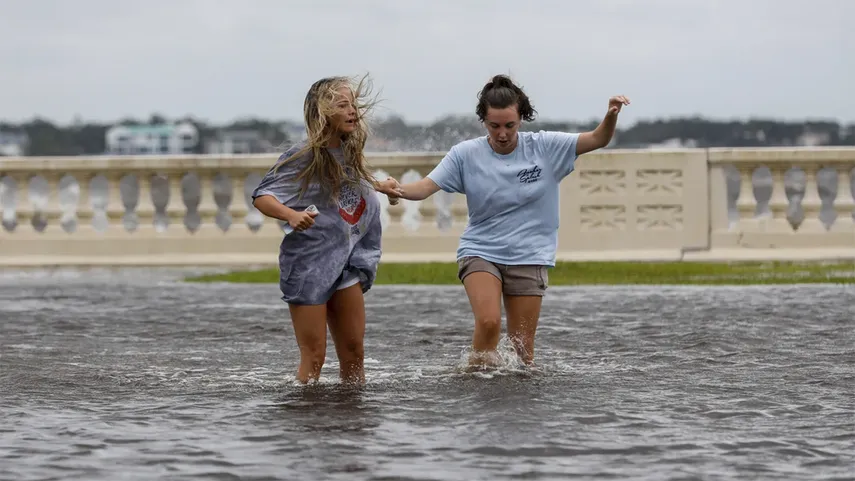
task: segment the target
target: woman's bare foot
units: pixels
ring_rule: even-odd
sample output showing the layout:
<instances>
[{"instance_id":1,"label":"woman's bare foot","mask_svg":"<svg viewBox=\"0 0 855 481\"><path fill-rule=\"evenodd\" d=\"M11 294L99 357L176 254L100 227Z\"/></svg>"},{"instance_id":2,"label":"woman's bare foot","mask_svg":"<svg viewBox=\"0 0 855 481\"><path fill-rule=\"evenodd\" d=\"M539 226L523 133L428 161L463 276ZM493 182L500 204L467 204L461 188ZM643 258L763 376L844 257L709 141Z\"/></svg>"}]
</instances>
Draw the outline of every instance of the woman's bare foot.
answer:
<instances>
[{"instance_id":1,"label":"woman's bare foot","mask_svg":"<svg viewBox=\"0 0 855 481\"><path fill-rule=\"evenodd\" d=\"M491 351L474 351L470 353L468 362L469 362L469 369L478 369L497 368L503 363L497 351L493 350Z\"/></svg>"}]
</instances>

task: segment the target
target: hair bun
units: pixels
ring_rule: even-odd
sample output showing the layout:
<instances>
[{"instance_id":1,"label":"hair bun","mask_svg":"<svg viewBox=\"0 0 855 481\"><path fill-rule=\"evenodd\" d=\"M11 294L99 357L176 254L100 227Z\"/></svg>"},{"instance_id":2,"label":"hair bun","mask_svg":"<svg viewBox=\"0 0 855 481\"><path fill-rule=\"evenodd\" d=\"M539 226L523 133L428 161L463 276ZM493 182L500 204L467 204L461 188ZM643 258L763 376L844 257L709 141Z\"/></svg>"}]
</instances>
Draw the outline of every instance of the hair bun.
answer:
<instances>
[{"instance_id":1,"label":"hair bun","mask_svg":"<svg viewBox=\"0 0 855 481\"><path fill-rule=\"evenodd\" d=\"M500 74L494 76L489 83L491 88L504 87L514 89L516 89L516 85L513 82L509 77L505 75Z\"/></svg>"},{"instance_id":2,"label":"hair bun","mask_svg":"<svg viewBox=\"0 0 855 481\"><path fill-rule=\"evenodd\" d=\"M537 112L533 107L528 97L521 88L514 83L508 75L499 74L493 76L478 93L478 103L476 106L476 114L482 123L485 119L489 108L503 109L515 105L522 120L529 121L533 121Z\"/></svg>"}]
</instances>

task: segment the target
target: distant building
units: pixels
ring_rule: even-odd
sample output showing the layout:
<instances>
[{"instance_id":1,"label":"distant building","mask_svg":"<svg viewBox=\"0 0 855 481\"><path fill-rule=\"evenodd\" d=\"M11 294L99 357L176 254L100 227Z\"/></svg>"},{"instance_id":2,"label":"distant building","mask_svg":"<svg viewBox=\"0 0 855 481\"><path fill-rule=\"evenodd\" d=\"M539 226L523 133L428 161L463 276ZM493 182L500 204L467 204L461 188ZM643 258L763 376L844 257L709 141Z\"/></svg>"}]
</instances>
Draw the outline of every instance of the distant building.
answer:
<instances>
[{"instance_id":1,"label":"distant building","mask_svg":"<svg viewBox=\"0 0 855 481\"><path fill-rule=\"evenodd\" d=\"M689 139L671 138L660 142L647 144L643 147L653 150L663 150L687 148L698 148L698 141L695 139ZM627 147L621 146L624 148L630 148L632 147Z\"/></svg>"},{"instance_id":2,"label":"distant building","mask_svg":"<svg viewBox=\"0 0 855 481\"><path fill-rule=\"evenodd\" d=\"M290 141L295 142L306 140L308 136L307 137L306 127L302 124L298 124L289 122L285 122L280 126L280 131L284 133L287 139L290 139Z\"/></svg>"},{"instance_id":3,"label":"distant building","mask_svg":"<svg viewBox=\"0 0 855 481\"><path fill-rule=\"evenodd\" d=\"M25 156L29 146L29 138L26 133L8 132L0 131L0 156Z\"/></svg>"},{"instance_id":4,"label":"distant building","mask_svg":"<svg viewBox=\"0 0 855 481\"><path fill-rule=\"evenodd\" d=\"M274 149L273 145L260 132L252 130L229 130L219 132L215 138L206 141L204 151L210 154L243 154L266 153L272 152Z\"/></svg>"},{"instance_id":5,"label":"distant building","mask_svg":"<svg viewBox=\"0 0 855 481\"><path fill-rule=\"evenodd\" d=\"M831 141L831 132L816 132L806 131L797 137L796 144L800 146L817 146L828 145Z\"/></svg>"},{"instance_id":6,"label":"distant building","mask_svg":"<svg viewBox=\"0 0 855 481\"><path fill-rule=\"evenodd\" d=\"M180 123L176 124L145 125L131 126L118 125L108 129L105 135L106 139L106 149L108 154L118 155L173 154L185 154L192 153L200 140L198 129L192 123Z\"/></svg>"}]
</instances>

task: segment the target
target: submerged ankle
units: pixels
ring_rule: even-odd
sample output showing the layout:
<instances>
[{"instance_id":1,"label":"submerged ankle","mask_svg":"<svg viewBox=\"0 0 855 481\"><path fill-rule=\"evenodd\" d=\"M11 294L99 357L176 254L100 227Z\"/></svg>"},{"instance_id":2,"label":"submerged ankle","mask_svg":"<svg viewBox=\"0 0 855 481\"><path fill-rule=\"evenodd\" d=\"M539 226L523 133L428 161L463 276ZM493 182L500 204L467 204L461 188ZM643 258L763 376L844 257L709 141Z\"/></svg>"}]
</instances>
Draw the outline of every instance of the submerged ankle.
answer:
<instances>
[{"instance_id":1,"label":"submerged ankle","mask_svg":"<svg viewBox=\"0 0 855 481\"><path fill-rule=\"evenodd\" d=\"M469 356L469 365L477 365L489 367L495 367L501 365L501 358L496 350L485 350L481 351L473 350Z\"/></svg>"}]
</instances>

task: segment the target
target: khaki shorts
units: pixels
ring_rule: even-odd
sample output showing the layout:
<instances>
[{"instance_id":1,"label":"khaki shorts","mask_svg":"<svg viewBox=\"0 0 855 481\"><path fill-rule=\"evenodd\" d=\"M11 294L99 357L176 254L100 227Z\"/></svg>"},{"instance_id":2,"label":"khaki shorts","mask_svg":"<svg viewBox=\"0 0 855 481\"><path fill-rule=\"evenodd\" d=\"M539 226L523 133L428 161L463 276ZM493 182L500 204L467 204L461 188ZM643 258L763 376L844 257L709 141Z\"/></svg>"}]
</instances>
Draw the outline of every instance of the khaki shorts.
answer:
<instances>
[{"instance_id":1,"label":"khaki shorts","mask_svg":"<svg viewBox=\"0 0 855 481\"><path fill-rule=\"evenodd\" d=\"M502 282L502 291L504 295L535 296L543 296L548 286L548 277L547 266L541 265L507 265L494 263L478 257L465 257L458 260L458 278L462 281L468 275L474 272L487 272L493 275Z\"/></svg>"}]
</instances>

